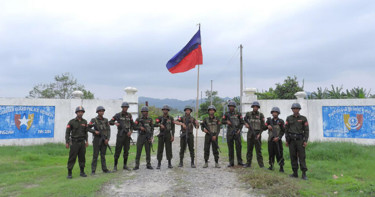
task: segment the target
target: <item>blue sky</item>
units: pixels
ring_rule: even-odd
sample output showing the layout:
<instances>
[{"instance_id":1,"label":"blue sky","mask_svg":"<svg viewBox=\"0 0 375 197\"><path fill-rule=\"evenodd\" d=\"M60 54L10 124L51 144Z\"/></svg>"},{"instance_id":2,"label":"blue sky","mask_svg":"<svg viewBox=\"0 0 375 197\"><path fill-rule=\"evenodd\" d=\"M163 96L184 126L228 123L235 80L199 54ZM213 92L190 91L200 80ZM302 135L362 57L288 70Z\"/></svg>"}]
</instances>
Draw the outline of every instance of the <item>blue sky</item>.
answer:
<instances>
[{"instance_id":1,"label":"blue sky","mask_svg":"<svg viewBox=\"0 0 375 197\"><path fill-rule=\"evenodd\" d=\"M196 23L201 23L203 62L200 71L201 91L210 89L210 80L213 80L214 88L223 97L231 97L239 95L239 45L243 44L244 80L244 87L256 87L259 91L265 90L289 76L296 75L301 82L304 78L306 91L314 91L318 87L328 87L332 84L346 88L361 86L375 93L375 7L375 1L366 0L324 0L304 1L296 0L274 1L199 1L192 0L188 2L172 1L46 1L0 1L0 65L2 76L0 80L0 97L25 97L35 84L52 82L54 76L69 71L98 98L121 98L124 93L123 88L131 85L139 90L138 95L159 98L191 99L196 97L196 69L181 74L170 74L165 67L167 61L185 45L197 30Z\"/></svg>"}]
</instances>

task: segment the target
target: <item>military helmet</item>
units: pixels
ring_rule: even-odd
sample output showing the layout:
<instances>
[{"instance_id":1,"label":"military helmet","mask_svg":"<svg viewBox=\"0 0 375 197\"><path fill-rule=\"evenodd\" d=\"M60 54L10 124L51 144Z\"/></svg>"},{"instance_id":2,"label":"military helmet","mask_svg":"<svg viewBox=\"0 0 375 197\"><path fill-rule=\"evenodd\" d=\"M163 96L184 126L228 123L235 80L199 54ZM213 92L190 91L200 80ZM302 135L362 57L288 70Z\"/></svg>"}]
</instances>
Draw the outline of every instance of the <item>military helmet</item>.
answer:
<instances>
[{"instance_id":1,"label":"military helmet","mask_svg":"<svg viewBox=\"0 0 375 197\"><path fill-rule=\"evenodd\" d=\"M211 105L208 107L208 111L212 109L216 112L216 107L214 105Z\"/></svg>"},{"instance_id":2,"label":"military helmet","mask_svg":"<svg viewBox=\"0 0 375 197\"><path fill-rule=\"evenodd\" d=\"M141 112L148 112L149 110L147 106L143 106L141 109Z\"/></svg>"},{"instance_id":3,"label":"military helmet","mask_svg":"<svg viewBox=\"0 0 375 197\"><path fill-rule=\"evenodd\" d=\"M236 102L232 101L231 100L228 104L228 108L229 106L233 106L236 107Z\"/></svg>"},{"instance_id":4,"label":"military helmet","mask_svg":"<svg viewBox=\"0 0 375 197\"><path fill-rule=\"evenodd\" d=\"M301 109L301 105L298 103L293 103L291 109L298 108L296 109Z\"/></svg>"},{"instance_id":5,"label":"military helmet","mask_svg":"<svg viewBox=\"0 0 375 197\"><path fill-rule=\"evenodd\" d=\"M77 106L79 107L76 107L75 113L80 112L78 111L82 111L85 112L84 108L81 106Z\"/></svg>"},{"instance_id":6,"label":"military helmet","mask_svg":"<svg viewBox=\"0 0 375 197\"><path fill-rule=\"evenodd\" d=\"M260 105L258 101L254 101L251 106L252 109L254 106L258 106L260 109Z\"/></svg>"},{"instance_id":7,"label":"military helmet","mask_svg":"<svg viewBox=\"0 0 375 197\"><path fill-rule=\"evenodd\" d=\"M188 108L192 113L193 110L191 106L187 106L184 108L184 110L185 112Z\"/></svg>"},{"instance_id":8,"label":"military helmet","mask_svg":"<svg viewBox=\"0 0 375 197\"><path fill-rule=\"evenodd\" d=\"M121 106L122 107L129 107L129 106L128 102L123 102Z\"/></svg>"},{"instance_id":9,"label":"military helmet","mask_svg":"<svg viewBox=\"0 0 375 197\"><path fill-rule=\"evenodd\" d=\"M280 109L277 107L273 107L271 110L271 115L272 113L273 112L278 112L280 115Z\"/></svg>"},{"instance_id":10,"label":"military helmet","mask_svg":"<svg viewBox=\"0 0 375 197\"><path fill-rule=\"evenodd\" d=\"M168 105L164 105L162 108L162 110L168 110L169 112L170 108Z\"/></svg>"},{"instance_id":11,"label":"military helmet","mask_svg":"<svg viewBox=\"0 0 375 197\"><path fill-rule=\"evenodd\" d=\"M96 112L98 112L102 110L105 111L105 108L103 106L99 106L96 108Z\"/></svg>"}]
</instances>

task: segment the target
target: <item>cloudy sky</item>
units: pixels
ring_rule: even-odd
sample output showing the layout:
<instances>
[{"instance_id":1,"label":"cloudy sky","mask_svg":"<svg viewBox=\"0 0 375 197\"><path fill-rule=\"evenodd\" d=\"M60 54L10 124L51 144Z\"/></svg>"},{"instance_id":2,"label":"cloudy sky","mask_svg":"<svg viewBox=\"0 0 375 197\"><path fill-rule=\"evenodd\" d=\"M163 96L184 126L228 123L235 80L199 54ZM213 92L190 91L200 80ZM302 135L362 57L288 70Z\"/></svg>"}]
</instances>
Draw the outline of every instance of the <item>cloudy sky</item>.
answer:
<instances>
[{"instance_id":1,"label":"cloudy sky","mask_svg":"<svg viewBox=\"0 0 375 197\"><path fill-rule=\"evenodd\" d=\"M296 75L300 81L304 79L306 91L314 91L319 86L328 87L332 84L346 88L359 86L375 92L375 1L369 0L262 0L204 1L200 0L178 1L174 0L144 1L87 1L67 0L61 1L39 0L25 1L0 1L0 97L25 97L35 84L52 82L54 76L68 71L99 98L121 98L124 93L123 88L128 86L137 87L139 96L162 98L192 99L196 97L197 69L185 73L171 74L166 69L166 62L182 48L197 31L197 23L201 23L203 58L204 63L200 68L200 87L203 91L210 88L210 79L214 81L214 88L222 97L239 95L239 45L243 44L244 80L244 87L255 87L260 91L268 88L290 76Z\"/></svg>"}]
</instances>

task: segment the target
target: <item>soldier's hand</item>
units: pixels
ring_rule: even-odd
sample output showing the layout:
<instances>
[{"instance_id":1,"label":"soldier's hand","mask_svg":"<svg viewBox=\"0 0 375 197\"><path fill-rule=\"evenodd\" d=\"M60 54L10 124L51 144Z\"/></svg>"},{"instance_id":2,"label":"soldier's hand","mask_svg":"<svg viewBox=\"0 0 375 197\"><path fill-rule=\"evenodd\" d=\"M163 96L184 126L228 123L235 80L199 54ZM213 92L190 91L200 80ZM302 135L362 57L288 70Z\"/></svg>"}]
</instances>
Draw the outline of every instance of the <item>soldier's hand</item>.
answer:
<instances>
[{"instance_id":1,"label":"soldier's hand","mask_svg":"<svg viewBox=\"0 0 375 197\"><path fill-rule=\"evenodd\" d=\"M236 134L240 134L240 130L239 129L236 133Z\"/></svg>"},{"instance_id":2,"label":"soldier's hand","mask_svg":"<svg viewBox=\"0 0 375 197\"><path fill-rule=\"evenodd\" d=\"M245 122L245 127L248 128L250 127L250 125L246 123Z\"/></svg>"},{"instance_id":3,"label":"soldier's hand","mask_svg":"<svg viewBox=\"0 0 375 197\"><path fill-rule=\"evenodd\" d=\"M145 131L145 128L141 126L141 128L140 126L141 131Z\"/></svg>"},{"instance_id":4,"label":"soldier's hand","mask_svg":"<svg viewBox=\"0 0 375 197\"><path fill-rule=\"evenodd\" d=\"M304 142L303 145L303 147L306 147L307 146L307 142Z\"/></svg>"},{"instance_id":5,"label":"soldier's hand","mask_svg":"<svg viewBox=\"0 0 375 197\"><path fill-rule=\"evenodd\" d=\"M66 149L69 149L69 143L66 143Z\"/></svg>"},{"instance_id":6,"label":"soldier's hand","mask_svg":"<svg viewBox=\"0 0 375 197\"><path fill-rule=\"evenodd\" d=\"M186 125L183 123L182 125L183 129L186 129Z\"/></svg>"},{"instance_id":7,"label":"soldier's hand","mask_svg":"<svg viewBox=\"0 0 375 197\"><path fill-rule=\"evenodd\" d=\"M153 142L153 137L149 139L149 142Z\"/></svg>"},{"instance_id":8,"label":"soldier's hand","mask_svg":"<svg viewBox=\"0 0 375 197\"><path fill-rule=\"evenodd\" d=\"M257 141L259 139L260 135L259 133L256 137Z\"/></svg>"},{"instance_id":9,"label":"soldier's hand","mask_svg":"<svg viewBox=\"0 0 375 197\"><path fill-rule=\"evenodd\" d=\"M205 127L204 129L204 132L207 133L208 133L208 131Z\"/></svg>"},{"instance_id":10,"label":"soldier's hand","mask_svg":"<svg viewBox=\"0 0 375 197\"><path fill-rule=\"evenodd\" d=\"M270 125L268 125L268 129L271 130L272 130L272 126Z\"/></svg>"},{"instance_id":11,"label":"soldier's hand","mask_svg":"<svg viewBox=\"0 0 375 197\"><path fill-rule=\"evenodd\" d=\"M127 134L127 135L129 138L132 134L133 133L129 131Z\"/></svg>"},{"instance_id":12,"label":"soldier's hand","mask_svg":"<svg viewBox=\"0 0 375 197\"><path fill-rule=\"evenodd\" d=\"M85 146L86 147L88 147L88 141L86 141Z\"/></svg>"},{"instance_id":13,"label":"soldier's hand","mask_svg":"<svg viewBox=\"0 0 375 197\"><path fill-rule=\"evenodd\" d=\"M115 123L116 126L120 126L120 123L116 122Z\"/></svg>"},{"instance_id":14,"label":"soldier's hand","mask_svg":"<svg viewBox=\"0 0 375 197\"><path fill-rule=\"evenodd\" d=\"M279 141L279 137L275 137L273 140L274 142L278 142Z\"/></svg>"},{"instance_id":15,"label":"soldier's hand","mask_svg":"<svg viewBox=\"0 0 375 197\"><path fill-rule=\"evenodd\" d=\"M196 128L199 128L199 122L196 120L195 122Z\"/></svg>"},{"instance_id":16,"label":"soldier's hand","mask_svg":"<svg viewBox=\"0 0 375 197\"><path fill-rule=\"evenodd\" d=\"M165 128L165 126L161 124L160 127L160 129L164 130Z\"/></svg>"},{"instance_id":17,"label":"soldier's hand","mask_svg":"<svg viewBox=\"0 0 375 197\"><path fill-rule=\"evenodd\" d=\"M289 145L289 144L286 140L285 146L288 147Z\"/></svg>"},{"instance_id":18,"label":"soldier's hand","mask_svg":"<svg viewBox=\"0 0 375 197\"><path fill-rule=\"evenodd\" d=\"M230 125L232 125L232 123L228 120L227 119L227 124Z\"/></svg>"},{"instance_id":19,"label":"soldier's hand","mask_svg":"<svg viewBox=\"0 0 375 197\"><path fill-rule=\"evenodd\" d=\"M95 131L95 134L98 135L100 134L99 131Z\"/></svg>"},{"instance_id":20,"label":"soldier's hand","mask_svg":"<svg viewBox=\"0 0 375 197\"><path fill-rule=\"evenodd\" d=\"M170 141L173 142L174 140L174 136L172 136Z\"/></svg>"},{"instance_id":21,"label":"soldier's hand","mask_svg":"<svg viewBox=\"0 0 375 197\"><path fill-rule=\"evenodd\" d=\"M107 139L104 141L105 145L108 145L109 140Z\"/></svg>"},{"instance_id":22,"label":"soldier's hand","mask_svg":"<svg viewBox=\"0 0 375 197\"><path fill-rule=\"evenodd\" d=\"M216 136L212 136L212 141L216 141Z\"/></svg>"}]
</instances>

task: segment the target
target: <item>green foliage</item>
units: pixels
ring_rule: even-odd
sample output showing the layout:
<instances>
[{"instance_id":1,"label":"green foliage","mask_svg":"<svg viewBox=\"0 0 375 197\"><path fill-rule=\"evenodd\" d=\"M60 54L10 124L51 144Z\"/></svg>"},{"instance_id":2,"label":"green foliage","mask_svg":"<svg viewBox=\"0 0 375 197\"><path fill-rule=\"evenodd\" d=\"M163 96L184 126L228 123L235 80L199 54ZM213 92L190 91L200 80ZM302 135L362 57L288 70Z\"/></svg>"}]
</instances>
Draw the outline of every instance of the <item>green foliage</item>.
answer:
<instances>
[{"instance_id":1,"label":"green foliage","mask_svg":"<svg viewBox=\"0 0 375 197\"><path fill-rule=\"evenodd\" d=\"M207 98L201 105L200 103L199 112L199 116L201 120L205 117L209 116L208 115L208 108L211 104L211 97L212 99L212 106L213 104L216 108L216 114L219 114L217 115L222 116L223 112L223 104L224 100L217 96L218 94L218 92L217 91L213 91L211 96L211 93L208 89L205 93Z\"/></svg>"},{"instance_id":2,"label":"green foliage","mask_svg":"<svg viewBox=\"0 0 375 197\"><path fill-rule=\"evenodd\" d=\"M154 106L148 106L149 110L148 116L152 118L154 120L158 117L163 115L161 108L158 108ZM183 113L177 109L173 108L170 108L169 115L175 117L183 115ZM138 104L139 117L141 117L141 108L146 105L144 104L140 104L139 106Z\"/></svg>"},{"instance_id":3,"label":"green foliage","mask_svg":"<svg viewBox=\"0 0 375 197\"><path fill-rule=\"evenodd\" d=\"M240 168L236 170L239 176L240 180L245 182L248 187L265 196L375 196L375 182L373 178L375 175L373 168L375 165L375 156L373 153L375 150L375 146L368 146L344 142L310 142L306 149L306 160L308 168L307 174L309 179L307 182L300 179L293 179L288 177L288 173L292 173L288 148L284 146L283 152L285 161L285 167L286 173L280 173L276 170L272 171L261 169L257 166L256 160L252 161L252 169L246 169ZM221 155L227 157L228 151L227 144L222 142L221 137L218 141L222 152ZM267 163L268 151L262 151L265 164ZM243 154L246 153L246 142L243 141L242 148ZM262 150L267 150L267 143L263 141L262 146Z\"/></svg>"},{"instance_id":4,"label":"green foliage","mask_svg":"<svg viewBox=\"0 0 375 197\"><path fill-rule=\"evenodd\" d=\"M72 98L72 92L78 90L83 92L83 99L94 99L94 94L91 92L86 90L83 85L77 83L77 79L74 78L72 74L68 73L64 73L60 75L56 75L54 78L55 82L47 84L41 84L34 86L32 90L29 93L29 98L51 98L64 99L68 99Z\"/></svg>"},{"instance_id":5,"label":"green foliage","mask_svg":"<svg viewBox=\"0 0 375 197\"><path fill-rule=\"evenodd\" d=\"M343 90L343 86L337 87L333 85L331 85L331 89L324 88L324 90L320 87L317 88L317 91L312 92L310 98L311 99L339 99L358 98L374 98L375 96L370 94L370 92L363 88L357 87L355 87L349 90L350 89Z\"/></svg>"},{"instance_id":6,"label":"green foliage","mask_svg":"<svg viewBox=\"0 0 375 197\"><path fill-rule=\"evenodd\" d=\"M288 76L284 81L282 84L278 83L274 84L277 86L276 87L275 89L271 88L267 91L260 92L256 93L256 94L260 100L263 99L295 99L294 95L296 92L303 91L303 86L300 86L296 76L292 77Z\"/></svg>"}]
</instances>

